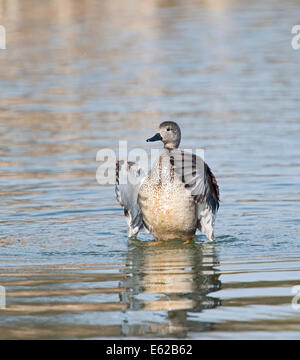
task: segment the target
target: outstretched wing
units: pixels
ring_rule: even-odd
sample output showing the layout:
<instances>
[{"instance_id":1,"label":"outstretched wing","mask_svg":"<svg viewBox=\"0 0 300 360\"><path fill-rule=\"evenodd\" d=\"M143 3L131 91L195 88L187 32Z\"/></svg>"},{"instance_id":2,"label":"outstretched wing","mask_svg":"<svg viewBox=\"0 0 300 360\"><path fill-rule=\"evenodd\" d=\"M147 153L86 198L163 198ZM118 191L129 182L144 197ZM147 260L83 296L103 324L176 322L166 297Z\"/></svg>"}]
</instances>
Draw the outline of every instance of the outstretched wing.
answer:
<instances>
[{"instance_id":1,"label":"outstretched wing","mask_svg":"<svg viewBox=\"0 0 300 360\"><path fill-rule=\"evenodd\" d=\"M213 230L216 214L219 207L219 188L215 177L208 166L200 157L190 153L179 150L175 150L170 157L175 171L190 192L196 204L198 222L196 223L199 230L206 234L209 240L214 240L214 235Z\"/></svg>"},{"instance_id":2,"label":"outstretched wing","mask_svg":"<svg viewBox=\"0 0 300 360\"><path fill-rule=\"evenodd\" d=\"M136 236L141 228L143 227L143 221L141 211L137 201L139 189L142 183L145 178L145 174L140 166L133 162L125 162L117 161L116 166L116 181L115 190L117 199L120 204L124 209L124 215L126 216L128 227L128 236L131 237Z\"/></svg>"},{"instance_id":3,"label":"outstretched wing","mask_svg":"<svg viewBox=\"0 0 300 360\"><path fill-rule=\"evenodd\" d=\"M199 230L206 234L209 240L214 240L214 224L216 216L219 206L219 188L215 177L206 163L205 164L205 172L206 184L207 184L203 202L198 202L197 204L198 222L198 226Z\"/></svg>"}]
</instances>

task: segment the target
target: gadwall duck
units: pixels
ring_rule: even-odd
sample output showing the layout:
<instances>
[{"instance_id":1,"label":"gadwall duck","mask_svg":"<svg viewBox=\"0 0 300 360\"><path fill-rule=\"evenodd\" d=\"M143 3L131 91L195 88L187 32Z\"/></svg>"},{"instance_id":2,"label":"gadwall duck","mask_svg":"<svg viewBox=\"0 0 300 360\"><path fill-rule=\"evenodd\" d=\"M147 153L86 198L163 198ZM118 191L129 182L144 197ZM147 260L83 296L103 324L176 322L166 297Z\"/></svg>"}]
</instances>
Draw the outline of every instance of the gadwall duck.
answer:
<instances>
[{"instance_id":1,"label":"gadwall duck","mask_svg":"<svg viewBox=\"0 0 300 360\"><path fill-rule=\"evenodd\" d=\"M214 240L214 224L217 211L219 207L219 190L216 179L207 164L199 156L178 149L181 139L180 128L176 122L167 121L160 124L158 133L151 138L147 139L147 142L162 141L164 146L153 166L149 173L145 174L142 168L137 164L132 162L122 163L118 161L116 168L116 191L117 199L124 209L124 213L127 219L129 237L135 237L142 228L153 235L156 240L164 240L178 238L189 240L193 238L197 229L204 233L209 240ZM126 172L128 180L124 185L119 182L119 175L123 168Z\"/></svg>"}]
</instances>

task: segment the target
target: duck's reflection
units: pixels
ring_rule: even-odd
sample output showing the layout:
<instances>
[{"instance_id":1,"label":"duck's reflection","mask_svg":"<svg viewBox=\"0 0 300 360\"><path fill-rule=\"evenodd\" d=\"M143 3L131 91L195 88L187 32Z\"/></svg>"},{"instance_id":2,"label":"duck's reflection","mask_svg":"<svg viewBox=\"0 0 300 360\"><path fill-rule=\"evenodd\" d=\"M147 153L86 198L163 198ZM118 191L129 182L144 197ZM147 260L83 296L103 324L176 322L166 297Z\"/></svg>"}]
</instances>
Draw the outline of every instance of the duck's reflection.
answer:
<instances>
[{"instance_id":1,"label":"duck's reflection","mask_svg":"<svg viewBox=\"0 0 300 360\"><path fill-rule=\"evenodd\" d=\"M160 242L146 242L136 240L129 242L126 269L127 277L120 285L126 289L121 295L121 301L127 304L127 311L128 317L124 319L123 334L134 336L140 335L175 336L184 336L189 331L202 331L211 326L205 322L193 321L191 312L198 313L205 309L213 308L219 305L219 299L209 296L210 292L218 291L220 284L215 268L218 262L215 253L213 243L199 243L195 242L185 243L179 240ZM139 325L133 325L134 321Z\"/></svg>"}]
</instances>

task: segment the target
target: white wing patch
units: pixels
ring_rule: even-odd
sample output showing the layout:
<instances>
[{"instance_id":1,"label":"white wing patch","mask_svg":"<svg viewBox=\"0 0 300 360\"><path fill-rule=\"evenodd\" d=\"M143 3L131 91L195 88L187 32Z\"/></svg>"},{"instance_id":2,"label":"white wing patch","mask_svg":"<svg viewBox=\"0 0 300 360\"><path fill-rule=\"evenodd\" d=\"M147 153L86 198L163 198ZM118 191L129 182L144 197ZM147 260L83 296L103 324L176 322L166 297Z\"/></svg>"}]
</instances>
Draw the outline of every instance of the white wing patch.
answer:
<instances>
[{"instance_id":1,"label":"white wing patch","mask_svg":"<svg viewBox=\"0 0 300 360\"><path fill-rule=\"evenodd\" d=\"M212 210L208 208L205 204L197 204L197 211L198 225L198 229L206 235L208 239L212 241L215 240L214 235L214 227L215 215Z\"/></svg>"},{"instance_id":2,"label":"white wing patch","mask_svg":"<svg viewBox=\"0 0 300 360\"><path fill-rule=\"evenodd\" d=\"M116 164L116 184L115 188L117 200L124 209L124 214L126 217L128 228L128 237L133 237L137 235L141 228L143 228L143 220L140 207L137 200L140 187L146 176L142 168L135 163L131 162L124 162L122 163L118 161Z\"/></svg>"}]
</instances>

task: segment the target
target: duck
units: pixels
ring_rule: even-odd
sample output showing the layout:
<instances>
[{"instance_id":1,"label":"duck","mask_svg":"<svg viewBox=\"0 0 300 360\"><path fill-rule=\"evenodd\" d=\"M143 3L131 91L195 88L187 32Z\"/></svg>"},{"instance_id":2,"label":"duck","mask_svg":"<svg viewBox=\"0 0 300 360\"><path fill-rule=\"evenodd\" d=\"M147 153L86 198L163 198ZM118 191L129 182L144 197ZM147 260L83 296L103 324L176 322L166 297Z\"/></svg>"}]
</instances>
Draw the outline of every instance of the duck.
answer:
<instances>
[{"instance_id":1,"label":"duck","mask_svg":"<svg viewBox=\"0 0 300 360\"><path fill-rule=\"evenodd\" d=\"M147 233L151 233L155 240L162 240L177 239L190 240L195 238L196 231L199 230L211 241L215 240L214 231L214 226L217 212L219 208L219 188L216 178L209 167L200 156L178 148L181 141L181 130L178 124L172 121L161 122L157 133L145 141L149 142L162 141L163 147L148 174L139 164L134 162L116 161L116 172L115 191L117 200L124 209L128 230L128 237L133 238L137 236L140 230L144 229ZM120 171L126 171L128 181L120 182Z\"/></svg>"}]
</instances>

